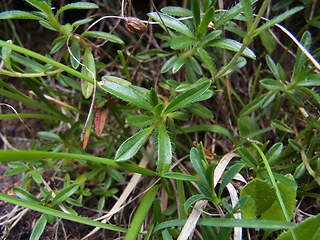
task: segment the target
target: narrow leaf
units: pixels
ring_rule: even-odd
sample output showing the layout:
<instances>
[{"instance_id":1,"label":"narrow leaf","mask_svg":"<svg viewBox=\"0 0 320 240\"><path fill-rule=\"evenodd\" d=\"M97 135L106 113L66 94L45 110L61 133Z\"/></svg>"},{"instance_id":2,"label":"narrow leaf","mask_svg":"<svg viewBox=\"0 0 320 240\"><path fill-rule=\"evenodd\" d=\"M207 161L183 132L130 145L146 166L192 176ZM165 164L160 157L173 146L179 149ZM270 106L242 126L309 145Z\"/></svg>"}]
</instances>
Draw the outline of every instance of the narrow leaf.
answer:
<instances>
[{"instance_id":1,"label":"narrow leaf","mask_svg":"<svg viewBox=\"0 0 320 240\"><path fill-rule=\"evenodd\" d=\"M130 224L130 226L126 235L124 239L127 240L136 240L142 225L153 202L160 186L161 185L155 185L147 191L135 213L135 214Z\"/></svg>"},{"instance_id":2,"label":"narrow leaf","mask_svg":"<svg viewBox=\"0 0 320 240\"><path fill-rule=\"evenodd\" d=\"M81 70L81 73L91 78L95 78L96 72L94 58L92 53L90 49L86 47L83 60L83 65L84 65ZM91 96L93 92L93 84L88 82L81 79L81 87L84 98L88 99Z\"/></svg>"},{"instance_id":3,"label":"narrow leaf","mask_svg":"<svg viewBox=\"0 0 320 240\"><path fill-rule=\"evenodd\" d=\"M57 12L56 17L58 17L61 12L72 9L94 9L98 8L98 5L94 4L95 3L81 2L74 2L76 3L71 3L64 6L60 8Z\"/></svg>"},{"instance_id":4,"label":"narrow leaf","mask_svg":"<svg viewBox=\"0 0 320 240\"><path fill-rule=\"evenodd\" d=\"M224 176L221 183L219 187L219 192L218 194L220 199L223 190L226 186L233 178L237 173L241 171L241 170L245 165L241 163L238 163L229 168L228 170Z\"/></svg>"},{"instance_id":5,"label":"narrow leaf","mask_svg":"<svg viewBox=\"0 0 320 240\"><path fill-rule=\"evenodd\" d=\"M94 122L95 130L98 136L100 136L102 134L105 124L107 117L107 109L106 107L102 107L102 108L97 109L94 117Z\"/></svg>"},{"instance_id":6,"label":"narrow leaf","mask_svg":"<svg viewBox=\"0 0 320 240\"><path fill-rule=\"evenodd\" d=\"M167 113L168 113L183 107L188 104L192 102L198 97L200 96L210 87L211 83L210 81L205 81L201 83L174 98L166 108L164 112Z\"/></svg>"},{"instance_id":7,"label":"narrow leaf","mask_svg":"<svg viewBox=\"0 0 320 240\"><path fill-rule=\"evenodd\" d=\"M173 38L170 44L170 47L174 50L179 50L187 48L195 44L196 42L197 41L192 38L190 38L186 36L178 36L180 37Z\"/></svg>"},{"instance_id":8,"label":"narrow leaf","mask_svg":"<svg viewBox=\"0 0 320 240\"><path fill-rule=\"evenodd\" d=\"M172 159L172 150L171 141L164 124L160 124L158 128L158 171L160 175L167 173L170 167Z\"/></svg>"},{"instance_id":9,"label":"narrow leaf","mask_svg":"<svg viewBox=\"0 0 320 240\"><path fill-rule=\"evenodd\" d=\"M201 179L191 175L187 175L182 173L176 172L169 172L162 175L162 177L172 179L184 181L188 181L201 182Z\"/></svg>"},{"instance_id":10,"label":"narrow leaf","mask_svg":"<svg viewBox=\"0 0 320 240\"><path fill-rule=\"evenodd\" d=\"M58 193L56 195L52 201L51 203L53 206L58 204L64 201L65 200L77 191L79 187L79 184L75 183L74 183L65 188Z\"/></svg>"},{"instance_id":11,"label":"narrow leaf","mask_svg":"<svg viewBox=\"0 0 320 240\"><path fill-rule=\"evenodd\" d=\"M121 99L122 100L134 105L150 111L152 110L152 106L134 90L128 86L124 86L118 83L107 81L106 80L99 83L99 84L103 90Z\"/></svg>"},{"instance_id":12,"label":"narrow leaf","mask_svg":"<svg viewBox=\"0 0 320 240\"><path fill-rule=\"evenodd\" d=\"M143 128L155 122L154 118L147 115L136 115L138 116L133 116L126 118L125 122L131 126L138 128Z\"/></svg>"},{"instance_id":13,"label":"narrow leaf","mask_svg":"<svg viewBox=\"0 0 320 240\"><path fill-rule=\"evenodd\" d=\"M224 48L228 50L238 52L242 46L243 45L239 42L231 39L217 39L219 40L215 40L209 44L212 46L218 47L220 48ZM255 54L248 48L247 48L243 51L243 55L255 60L256 58Z\"/></svg>"},{"instance_id":14,"label":"narrow leaf","mask_svg":"<svg viewBox=\"0 0 320 240\"><path fill-rule=\"evenodd\" d=\"M32 234L31 234L29 239L36 240L40 239L41 236L46 226L47 222L47 221L44 214L42 214L35 225L32 231Z\"/></svg>"},{"instance_id":15,"label":"narrow leaf","mask_svg":"<svg viewBox=\"0 0 320 240\"><path fill-rule=\"evenodd\" d=\"M270 164L271 164L279 157L281 153L283 148L283 144L281 142L277 142L279 143L274 144L268 151L266 154L266 157L269 163Z\"/></svg>"},{"instance_id":16,"label":"narrow leaf","mask_svg":"<svg viewBox=\"0 0 320 240\"><path fill-rule=\"evenodd\" d=\"M193 14L193 16L194 26L197 31L199 24L200 26L200 9L199 0L191 0L191 7Z\"/></svg>"},{"instance_id":17,"label":"narrow leaf","mask_svg":"<svg viewBox=\"0 0 320 240\"><path fill-rule=\"evenodd\" d=\"M122 40L118 37L112 34L106 32L98 31L87 31L82 34L82 36L98 38L111 41L112 42L120 44L124 44L123 40Z\"/></svg>"},{"instance_id":18,"label":"narrow leaf","mask_svg":"<svg viewBox=\"0 0 320 240\"><path fill-rule=\"evenodd\" d=\"M266 78L268 79L264 79L260 81L260 84L265 88L269 90L275 91L284 90L285 88L285 86L281 83L280 82L273 79L272 79Z\"/></svg>"},{"instance_id":19,"label":"narrow leaf","mask_svg":"<svg viewBox=\"0 0 320 240\"><path fill-rule=\"evenodd\" d=\"M273 120L275 121L271 121L272 126L273 126L282 131L289 133L294 133L294 131L288 126L284 123L279 120Z\"/></svg>"},{"instance_id":20,"label":"narrow leaf","mask_svg":"<svg viewBox=\"0 0 320 240\"><path fill-rule=\"evenodd\" d=\"M247 21L247 30L249 31L250 27L251 28L253 21L253 13L252 4L251 0L241 0L240 2L242 3L243 7L243 11Z\"/></svg>"},{"instance_id":21,"label":"narrow leaf","mask_svg":"<svg viewBox=\"0 0 320 240\"><path fill-rule=\"evenodd\" d=\"M5 11L0 13L0 19L30 19L39 20L43 20L42 18L31 13L24 11L16 10L12 10L10 11Z\"/></svg>"},{"instance_id":22,"label":"narrow leaf","mask_svg":"<svg viewBox=\"0 0 320 240\"><path fill-rule=\"evenodd\" d=\"M129 159L134 156L145 143L148 139L152 132L154 128L155 127L150 127L140 131L126 140L127 141L123 142L117 151L115 157L115 161L119 162L121 161L125 161Z\"/></svg>"},{"instance_id":23,"label":"narrow leaf","mask_svg":"<svg viewBox=\"0 0 320 240\"><path fill-rule=\"evenodd\" d=\"M210 198L204 195L200 195L201 194L197 195L194 195L189 198L185 203L184 208L184 209L186 213L191 206L192 205L197 202L201 200L212 200L212 198Z\"/></svg>"},{"instance_id":24,"label":"narrow leaf","mask_svg":"<svg viewBox=\"0 0 320 240\"><path fill-rule=\"evenodd\" d=\"M184 24L180 21L166 14L158 13L157 12L153 12L148 14L148 16L152 18L156 21L159 22L162 27L163 25L163 21L166 26L167 27L172 29L182 34L191 38L193 37L193 34L189 28Z\"/></svg>"},{"instance_id":25,"label":"narrow leaf","mask_svg":"<svg viewBox=\"0 0 320 240\"><path fill-rule=\"evenodd\" d=\"M41 204L41 201L33 195L25 190L24 189L17 187L15 187L12 189L15 194L20 198L24 200L38 204Z\"/></svg>"},{"instance_id":26,"label":"narrow leaf","mask_svg":"<svg viewBox=\"0 0 320 240\"><path fill-rule=\"evenodd\" d=\"M198 29L197 33L198 37L201 37L207 30L207 28L210 22L213 20L214 16L214 8L212 7L210 7L206 13L204 15L201 21L201 23Z\"/></svg>"},{"instance_id":27,"label":"narrow leaf","mask_svg":"<svg viewBox=\"0 0 320 240\"><path fill-rule=\"evenodd\" d=\"M271 20L267 22L263 25L254 31L254 36L256 36L260 34L262 32L275 25L276 24L281 22L297 12L302 10L305 7L300 6L289 10L289 11L284 12L284 13L279 15L275 17Z\"/></svg>"}]
</instances>

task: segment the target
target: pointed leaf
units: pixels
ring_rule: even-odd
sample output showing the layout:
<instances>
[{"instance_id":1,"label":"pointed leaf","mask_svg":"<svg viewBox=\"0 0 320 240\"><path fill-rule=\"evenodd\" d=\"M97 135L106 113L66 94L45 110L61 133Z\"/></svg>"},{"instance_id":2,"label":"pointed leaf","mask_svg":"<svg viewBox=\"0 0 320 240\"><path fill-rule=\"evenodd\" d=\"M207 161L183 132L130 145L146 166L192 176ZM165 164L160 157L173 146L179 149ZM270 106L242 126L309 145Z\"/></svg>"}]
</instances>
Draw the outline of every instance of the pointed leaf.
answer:
<instances>
[{"instance_id":1,"label":"pointed leaf","mask_svg":"<svg viewBox=\"0 0 320 240\"><path fill-rule=\"evenodd\" d=\"M251 168L255 168L257 167L257 163L255 159L247 149L240 147L237 149L239 156L240 154L241 159L247 166Z\"/></svg>"},{"instance_id":2,"label":"pointed leaf","mask_svg":"<svg viewBox=\"0 0 320 240\"><path fill-rule=\"evenodd\" d=\"M24 11L16 10L12 10L10 11L5 11L0 13L0 19L30 19L39 20L43 20L42 18L31 13Z\"/></svg>"},{"instance_id":3,"label":"pointed leaf","mask_svg":"<svg viewBox=\"0 0 320 240\"><path fill-rule=\"evenodd\" d=\"M206 13L204 15L202 19L199 27L197 33L198 37L201 37L207 30L208 26L211 21L213 21L214 15L214 8L212 7L210 7Z\"/></svg>"},{"instance_id":4,"label":"pointed leaf","mask_svg":"<svg viewBox=\"0 0 320 240\"><path fill-rule=\"evenodd\" d=\"M131 126L138 128L143 128L155 122L154 118L146 115L136 115L138 116L133 116L126 118L125 122Z\"/></svg>"},{"instance_id":5,"label":"pointed leaf","mask_svg":"<svg viewBox=\"0 0 320 240\"><path fill-rule=\"evenodd\" d=\"M177 37L172 39L171 43L170 44L171 49L175 50L179 50L187 48L195 44L196 42L197 41L192 38L190 38L186 36L179 36Z\"/></svg>"},{"instance_id":6,"label":"pointed leaf","mask_svg":"<svg viewBox=\"0 0 320 240\"><path fill-rule=\"evenodd\" d=\"M294 131L288 126L284 123L278 120L273 120L275 121L271 121L272 126L273 126L282 131L289 133L294 133Z\"/></svg>"},{"instance_id":7,"label":"pointed leaf","mask_svg":"<svg viewBox=\"0 0 320 240\"><path fill-rule=\"evenodd\" d=\"M268 150L267 154L266 152L266 157L270 165L279 157L281 153L283 148L283 144L280 142L279 142L275 144Z\"/></svg>"},{"instance_id":8,"label":"pointed leaf","mask_svg":"<svg viewBox=\"0 0 320 240\"><path fill-rule=\"evenodd\" d=\"M79 43L77 41L73 41L70 48L72 55L70 53L70 62L73 68L76 69L79 67L80 59L81 56L80 47Z\"/></svg>"},{"instance_id":9,"label":"pointed leaf","mask_svg":"<svg viewBox=\"0 0 320 240\"><path fill-rule=\"evenodd\" d=\"M168 113L183 107L192 102L198 97L202 95L210 86L211 85L211 81L208 80L208 81L201 82L201 83L188 90L174 98L166 108L164 112L167 113Z\"/></svg>"},{"instance_id":10,"label":"pointed leaf","mask_svg":"<svg viewBox=\"0 0 320 240\"><path fill-rule=\"evenodd\" d=\"M112 34L106 32L98 31L87 31L82 34L82 36L98 38L111 41L111 42L120 44L124 44L123 40L122 40L118 37Z\"/></svg>"},{"instance_id":11,"label":"pointed leaf","mask_svg":"<svg viewBox=\"0 0 320 240\"><path fill-rule=\"evenodd\" d=\"M289 17L294 14L303 9L305 7L300 6L289 10L289 11L284 12L284 13L279 15L275 17L271 20L267 22L263 25L254 31L254 36L258 35L262 32L275 25L276 24L281 22Z\"/></svg>"},{"instance_id":12,"label":"pointed leaf","mask_svg":"<svg viewBox=\"0 0 320 240\"><path fill-rule=\"evenodd\" d=\"M194 147L192 147L192 149L190 151L190 161L192 165L196 172L199 176L202 181L206 182L206 180L204 168L202 164L201 157L198 149Z\"/></svg>"},{"instance_id":13,"label":"pointed leaf","mask_svg":"<svg viewBox=\"0 0 320 240\"><path fill-rule=\"evenodd\" d=\"M184 181L188 181L201 182L201 179L197 177L191 175L187 175L179 172L169 172L162 175L162 177L172 179Z\"/></svg>"},{"instance_id":14,"label":"pointed leaf","mask_svg":"<svg viewBox=\"0 0 320 240\"><path fill-rule=\"evenodd\" d=\"M58 193L56 195L52 201L51 203L53 206L58 204L64 201L78 190L80 184L74 183L65 188Z\"/></svg>"},{"instance_id":15,"label":"pointed leaf","mask_svg":"<svg viewBox=\"0 0 320 240\"><path fill-rule=\"evenodd\" d=\"M165 13L169 15L180 17L183 17L192 16L192 11L188 9L180 7L172 6L167 6L169 7L165 7L161 8L161 12Z\"/></svg>"},{"instance_id":16,"label":"pointed leaf","mask_svg":"<svg viewBox=\"0 0 320 240\"><path fill-rule=\"evenodd\" d=\"M228 50L238 52L242 46L243 45L239 42L231 39L217 39L219 40L215 40L209 44L212 46L218 47L220 48L224 48ZM247 48L243 51L243 55L255 60L256 58L255 54L248 48Z\"/></svg>"},{"instance_id":17,"label":"pointed leaf","mask_svg":"<svg viewBox=\"0 0 320 240\"><path fill-rule=\"evenodd\" d=\"M193 14L193 16L194 26L196 30L200 24L200 9L199 0L191 0L191 7Z\"/></svg>"},{"instance_id":18,"label":"pointed leaf","mask_svg":"<svg viewBox=\"0 0 320 240\"><path fill-rule=\"evenodd\" d=\"M158 171L160 175L167 173L170 167L172 159L172 150L171 141L164 124L160 124L158 128Z\"/></svg>"},{"instance_id":19,"label":"pointed leaf","mask_svg":"<svg viewBox=\"0 0 320 240\"><path fill-rule=\"evenodd\" d=\"M280 82L273 79L266 78L268 79L264 79L260 81L260 84L265 88L269 90L275 91L280 90L284 90L285 88L285 86L281 83Z\"/></svg>"},{"instance_id":20,"label":"pointed leaf","mask_svg":"<svg viewBox=\"0 0 320 240\"><path fill-rule=\"evenodd\" d=\"M30 236L30 239L35 240L41 239L40 238L46 226L47 222L45 215L46 214L42 214L35 225Z\"/></svg>"},{"instance_id":21,"label":"pointed leaf","mask_svg":"<svg viewBox=\"0 0 320 240\"><path fill-rule=\"evenodd\" d=\"M100 136L102 134L105 124L107 117L107 108L103 107L98 109L97 108L94 119L95 130L98 136Z\"/></svg>"},{"instance_id":22,"label":"pointed leaf","mask_svg":"<svg viewBox=\"0 0 320 240\"><path fill-rule=\"evenodd\" d=\"M128 86L124 86L118 83L107 81L105 80L99 83L99 84L102 89L111 94L119 98L124 101L147 110L152 110L152 106L134 90ZM128 81L128 85L131 85Z\"/></svg>"},{"instance_id":23,"label":"pointed leaf","mask_svg":"<svg viewBox=\"0 0 320 240\"><path fill-rule=\"evenodd\" d=\"M241 0L240 2L242 3L243 7L243 11L247 21L247 30L249 31L250 27L251 28L253 21L253 11L252 4L251 0Z\"/></svg>"},{"instance_id":24,"label":"pointed leaf","mask_svg":"<svg viewBox=\"0 0 320 240\"><path fill-rule=\"evenodd\" d=\"M81 73L86 75L91 78L95 78L96 72L94 58L92 53L90 49L88 48L86 48L83 60L83 63L84 65L81 70ZM92 94L93 90L93 84L83 80L81 80L81 87L84 98L88 99Z\"/></svg>"},{"instance_id":25,"label":"pointed leaf","mask_svg":"<svg viewBox=\"0 0 320 240\"><path fill-rule=\"evenodd\" d=\"M233 178L237 173L241 171L241 170L245 165L241 163L237 163L231 167L230 168L223 177L222 181L219 187L219 192L218 194L220 199L222 192L226 186Z\"/></svg>"},{"instance_id":26,"label":"pointed leaf","mask_svg":"<svg viewBox=\"0 0 320 240\"><path fill-rule=\"evenodd\" d=\"M172 29L182 34L191 38L193 38L193 34L189 28L184 24L180 21L166 14L154 12L147 14L156 21L159 22L162 27L164 21L165 26Z\"/></svg>"},{"instance_id":27,"label":"pointed leaf","mask_svg":"<svg viewBox=\"0 0 320 240\"><path fill-rule=\"evenodd\" d=\"M185 202L184 207L185 212L189 211L188 210L191 206L192 205L197 202L201 200L211 200L213 199L204 195L200 195L200 194L198 195L194 195L192 196Z\"/></svg>"},{"instance_id":28,"label":"pointed leaf","mask_svg":"<svg viewBox=\"0 0 320 240\"><path fill-rule=\"evenodd\" d=\"M155 127L150 127L140 131L126 140L127 141L123 142L117 151L115 157L115 161L119 162L121 161L125 161L129 159L135 155L139 150L146 142L151 134L154 128Z\"/></svg>"},{"instance_id":29,"label":"pointed leaf","mask_svg":"<svg viewBox=\"0 0 320 240\"><path fill-rule=\"evenodd\" d=\"M95 3L81 2L74 2L76 3L71 3L64 6L60 8L57 12L56 17L58 17L61 12L71 9L94 9L98 8L98 5L94 4Z\"/></svg>"},{"instance_id":30,"label":"pointed leaf","mask_svg":"<svg viewBox=\"0 0 320 240\"><path fill-rule=\"evenodd\" d=\"M15 188L12 188L13 192L20 198L24 200L38 204L41 204L41 201L33 195L28 192L22 188L17 187L13 187Z\"/></svg>"}]
</instances>

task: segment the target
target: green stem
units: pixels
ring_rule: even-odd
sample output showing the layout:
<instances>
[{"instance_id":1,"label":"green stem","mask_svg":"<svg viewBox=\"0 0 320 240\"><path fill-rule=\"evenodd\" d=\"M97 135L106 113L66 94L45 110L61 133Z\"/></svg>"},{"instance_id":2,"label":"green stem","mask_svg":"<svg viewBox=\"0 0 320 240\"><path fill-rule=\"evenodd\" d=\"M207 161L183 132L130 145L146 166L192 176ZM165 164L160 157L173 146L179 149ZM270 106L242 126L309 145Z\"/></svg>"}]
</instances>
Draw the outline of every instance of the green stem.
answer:
<instances>
[{"instance_id":1,"label":"green stem","mask_svg":"<svg viewBox=\"0 0 320 240\"><path fill-rule=\"evenodd\" d=\"M285 217L287 222L290 222L291 220L286 209L285 205L283 200L279 189L274 177L270 166L267 159L262 151L259 146L254 143L251 144L256 148L256 149L259 153L262 159L269 176L273 186L275 188L277 197L279 201L280 205ZM293 239L297 240L294 232L292 228L291 234L292 232Z\"/></svg>"},{"instance_id":2,"label":"green stem","mask_svg":"<svg viewBox=\"0 0 320 240\"><path fill-rule=\"evenodd\" d=\"M94 80L90 77L83 74L63 64L54 60L32 51L16 45L8 43L2 40L0 40L0 47L6 47L10 48L15 51L29 56L52 65L55 67L71 74L90 83L94 84Z\"/></svg>"},{"instance_id":3,"label":"green stem","mask_svg":"<svg viewBox=\"0 0 320 240\"><path fill-rule=\"evenodd\" d=\"M242 54L248 45L252 42L252 38L254 34L254 32L258 25L262 17L262 16L266 9L270 1L271 0L265 0L262 5L256 18L250 29L247 33L243 40L243 43L240 49L234 56L229 63L218 72L213 81L215 81L223 76L235 63Z\"/></svg>"}]
</instances>

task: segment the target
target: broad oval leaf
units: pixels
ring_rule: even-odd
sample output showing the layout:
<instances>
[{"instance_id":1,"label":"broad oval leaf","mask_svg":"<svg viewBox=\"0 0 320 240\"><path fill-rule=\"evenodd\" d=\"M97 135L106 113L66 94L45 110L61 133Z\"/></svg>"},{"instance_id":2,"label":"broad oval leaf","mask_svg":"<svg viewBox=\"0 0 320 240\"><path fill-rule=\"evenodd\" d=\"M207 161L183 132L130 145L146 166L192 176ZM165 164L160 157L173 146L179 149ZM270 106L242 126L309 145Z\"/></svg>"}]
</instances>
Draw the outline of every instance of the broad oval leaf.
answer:
<instances>
[{"instance_id":1,"label":"broad oval leaf","mask_svg":"<svg viewBox=\"0 0 320 240\"><path fill-rule=\"evenodd\" d=\"M156 21L160 23L161 26L163 26L163 22L166 26L166 27L170 28L182 34L191 38L193 38L193 34L189 28L184 24L180 21L166 14L154 12L152 12L147 15L152 18Z\"/></svg>"},{"instance_id":2,"label":"broad oval leaf","mask_svg":"<svg viewBox=\"0 0 320 240\"><path fill-rule=\"evenodd\" d=\"M218 39L211 42L210 45L213 46L226 49L232 51L238 52L242 46L243 45L239 42L231 39ZM255 54L247 47L243 52L243 55L255 60L256 58Z\"/></svg>"},{"instance_id":3,"label":"broad oval leaf","mask_svg":"<svg viewBox=\"0 0 320 240\"><path fill-rule=\"evenodd\" d=\"M52 201L51 203L53 206L58 204L64 201L65 200L77 191L79 187L79 184L75 183L74 183L65 188L58 193L56 195Z\"/></svg>"},{"instance_id":4,"label":"broad oval leaf","mask_svg":"<svg viewBox=\"0 0 320 240\"><path fill-rule=\"evenodd\" d=\"M152 110L152 106L134 90L128 85L129 86L124 86L120 84L117 83L104 80L104 81L99 82L100 87L105 91L119 98L124 101L147 110Z\"/></svg>"},{"instance_id":5,"label":"broad oval leaf","mask_svg":"<svg viewBox=\"0 0 320 240\"><path fill-rule=\"evenodd\" d=\"M0 19L31 19L38 20L42 20L44 19L31 13L25 11L15 10L11 10L9 11L5 11L0 13Z\"/></svg>"},{"instance_id":6,"label":"broad oval leaf","mask_svg":"<svg viewBox=\"0 0 320 240\"><path fill-rule=\"evenodd\" d=\"M129 159L135 155L139 150L146 142L151 134L154 128L155 127L150 127L140 131L123 142L117 151L115 156L115 160L116 162L125 161Z\"/></svg>"},{"instance_id":7,"label":"broad oval leaf","mask_svg":"<svg viewBox=\"0 0 320 240\"><path fill-rule=\"evenodd\" d=\"M164 124L160 124L158 128L158 171L161 176L169 171L172 159L172 150L171 141Z\"/></svg>"},{"instance_id":8,"label":"broad oval leaf","mask_svg":"<svg viewBox=\"0 0 320 240\"><path fill-rule=\"evenodd\" d=\"M82 36L97 38L98 38L111 41L112 42L120 44L124 44L123 40L122 40L118 37L112 34L106 32L98 31L87 31L82 34Z\"/></svg>"},{"instance_id":9,"label":"broad oval leaf","mask_svg":"<svg viewBox=\"0 0 320 240\"><path fill-rule=\"evenodd\" d=\"M211 85L211 81L209 80L205 80L207 81L202 82L199 84L190 89L174 98L166 108L164 112L167 113L171 112L180 108L184 107L188 104L192 102L197 98L201 96L210 86Z\"/></svg>"}]
</instances>

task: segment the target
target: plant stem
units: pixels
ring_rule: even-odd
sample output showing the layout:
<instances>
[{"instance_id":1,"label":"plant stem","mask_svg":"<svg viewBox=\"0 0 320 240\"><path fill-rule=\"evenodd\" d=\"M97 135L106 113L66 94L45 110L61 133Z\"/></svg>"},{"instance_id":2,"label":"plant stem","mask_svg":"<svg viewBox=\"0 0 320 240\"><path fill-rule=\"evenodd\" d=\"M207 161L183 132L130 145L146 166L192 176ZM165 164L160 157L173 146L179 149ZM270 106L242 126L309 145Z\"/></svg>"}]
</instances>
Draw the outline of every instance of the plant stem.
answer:
<instances>
[{"instance_id":1,"label":"plant stem","mask_svg":"<svg viewBox=\"0 0 320 240\"><path fill-rule=\"evenodd\" d=\"M0 47L6 47L10 48L15 51L29 56L37 59L44 62L52 65L59 69L61 69L77 77L93 84L94 84L94 80L88 76L81 73L65 65L54 60L37 53L19 46L12 44L6 42L2 40L0 40Z\"/></svg>"},{"instance_id":2,"label":"plant stem","mask_svg":"<svg viewBox=\"0 0 320 240\"><path fill-rule=\"evenodd\" d=\"M234 56L228 64L220 70L214 78L213 81L215 81L223 76L235 63L242 54L248 45L252 42L252 38L254 34L254 32L260 21L262 17L262 16L266 9L270 1L271 0L265 0L262 5L256 18L250 29L247 33L243 40L243 43L240 49Z\"/></svg>"}]
</instances>

